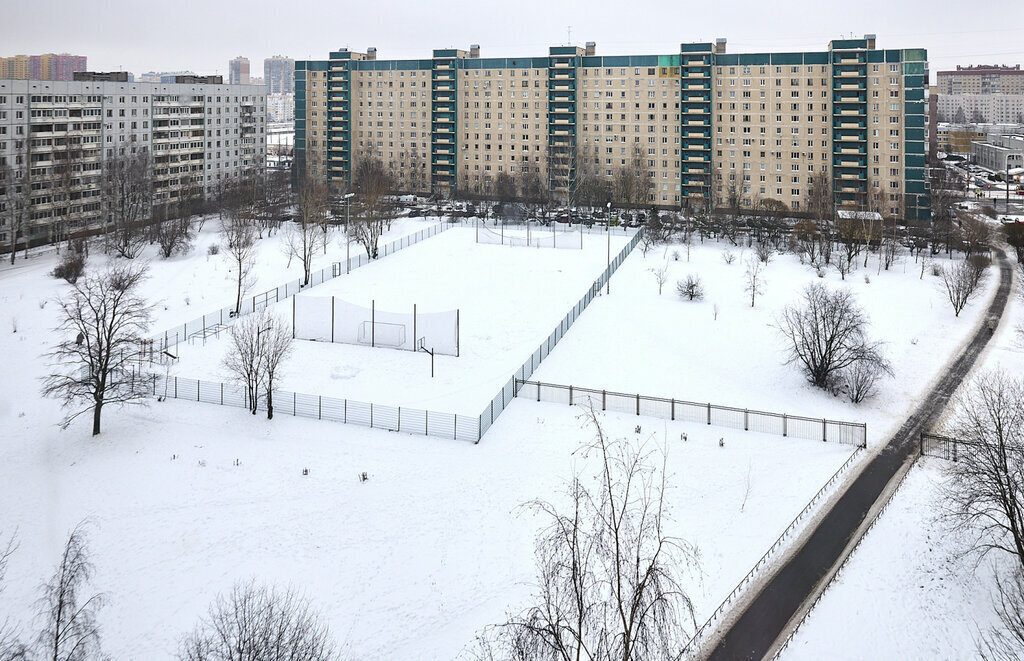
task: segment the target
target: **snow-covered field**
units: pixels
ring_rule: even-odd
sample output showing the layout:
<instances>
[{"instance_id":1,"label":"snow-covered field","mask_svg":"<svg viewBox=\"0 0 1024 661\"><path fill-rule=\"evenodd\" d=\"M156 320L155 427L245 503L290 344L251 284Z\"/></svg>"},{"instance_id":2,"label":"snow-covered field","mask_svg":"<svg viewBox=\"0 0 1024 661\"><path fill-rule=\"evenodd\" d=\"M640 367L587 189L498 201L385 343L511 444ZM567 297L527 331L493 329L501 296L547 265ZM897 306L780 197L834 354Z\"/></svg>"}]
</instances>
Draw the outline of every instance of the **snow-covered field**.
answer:
<instances>
[{"instance_id":1,"label":"snow-covered field","mask_svg":"<svg viewBox=\"0 0 1024 661\"><path fill-rule=\"evenodd\" d=\"M84 421L59 431L59 405L37 395L58 315L51 299L69 286L48 276L56 257L44 256L0 270L0 354L5 358L0 398L0 531L18 538L0 605L28 633L38 587L51 573L70 527L88 518L96 588L109 598L100 618L106 650L116 659L170 659L179 637L193 626L215 595L248 578L295 587L313 600L352 659L452 659L482 627L526 605L534 575L533 540L539 522L520 505L535 498L554 499L574 469L586 470L575 450L590 437L571 406L515 401L478 445L278 416L271 422L236 409L177 401L154 402L147 408L105 411L103 435L93 440ZM297 352L292 378L321 379L325 387L351 383L385 401L460 402L480 394L486 402L606 265L604 237L588 237L585 251L476 246L470 230L452 229L302 295L336 295L357 304L389 298L399 305L463 309L461 358L438 358L438 378L431 384L424 355L318 343L311 359ZM694 251L691 264L675 263L661 299L648 269L664 260L662 249L627 260L611 283L612 295L594 301L549 359L557 369L543 379L661 394L820 415L845 405L808 391L794 368L780 367L776 341L768 342L768 310L789 301L809 272L779 256L769 267L766 293L752 313L742 305L741 265L718 268L720 246ZM611 434L648 438L669 447L671 532L698 545L703 573L686 581L700 620L705 619L826 480L850 455L849 447L608 413L604 418ZM209 224L193 254L165 261L154 258L144 294L161 302L156 329L229 303L234 291L224 257L206 256L206 245L218 241ZM918 329L915 313L935 309L920 325L938 325L928 357L934 363L966 333L969 316L954 324L929 275L922 284L909 274L860 282L862 301L877 292L902 312L883 325L878 311L869 312L881 337L889 327ZM261 243L257 292L298 276L273 238ZM699 265L709 293L705 304L682 303L673 293L674 280ZM177 373L200 366L198 346L186 348ZM396 222L390 238L424 229L425 221ZM341 258L346 247L335 240L315 269ZM694 351L682 340L693 328L706 344ZM721 307L716 327L701 321L716 301ZM902 389L884 395L909 408ZM204 369L217 370L217 357L203 357ZM575 366L558 354L576 352Z\"/></svg>"},{"instance_id":2,"label":"snow-covered field","mask_svg":"<svg viewBox=\"0 0 1024 661\"><path fill-rule=\"evenodd\" d=\"M424 353L328 342L296 341L280 386L284 390L390 405L477 415L566 314L607 266L607 245L605 236L584 234L584 250L537 248L476 244L473 229L457 227L306 291L299 296L331 297L368 308L373 300L378 310L411 313L414 303L420 312L460 310L459 357L442 355L435 356L435 376L431 378L431 358ZM178 376L225 382L229 377L219 365L229 342L223 337L178 346L180 361L173 370ZM292 305L290 299L270 309L291 324ZM629 236L618 234L610 239L613 257L627 244Z\"/></svg>"},{"instance_id":3,"label":"snow-covered field","mask_svg":"<svg viewBox=\"0 0 1024 661\"><path fill-rule=\"evenodd\" d=\"M784 341L773 324L783 306L796 302L804 285L820 281L814 270L791 254L776 255L764 270L763 293L751 308L751 295L745 291L745 263L754 253L722 242L694 243L687 262L685 245L656 246L645 257L636 249L613 276L610 295L598 298L535 373L532 380L809 416L867 423L869 447L883 441L896 429L946 362L976 325L999 278L990 276L986 289L956 319L940 280L928 272L920 279L920 266L907 256L888 271L878 272L877 255L871 255L867 268L860 267L841 281L838 271L829 270L823 279L830 287L850 287L870 321L870 337L884 341L897 378L884 380L876 397L858 406L809 386L796 365L786 365ZM693 273L703 280L704 301L685 301L676 294L676 282ZM653 270L667 265L667 279L660 297ZM728 249L736 259L728 265L721 254Z\"/></svg>"},{"instance_id":4,"label":"snow-covered field","mask_svg":"<svg viewBox=\"0 0 1024 661\"><path fill-rule=\"evenodd\" d=\"M936 517L942 498L944 459L927 456L919 460L892 501L790 643L782 658L788 661L824 658L839 660L869 659L954 660L978 658L975 642L981 632L997 624L993 604L995 567L1008 568L1010 559L996 550L978 565L976 554L963 555L969 544L952 526ZM1014 326L1024 323L1024 304L1019 297L1014 297L994 338L976 371L1000 368L1019 378L1024 372L1024 348Z\"/></svg>"}]
</instances>

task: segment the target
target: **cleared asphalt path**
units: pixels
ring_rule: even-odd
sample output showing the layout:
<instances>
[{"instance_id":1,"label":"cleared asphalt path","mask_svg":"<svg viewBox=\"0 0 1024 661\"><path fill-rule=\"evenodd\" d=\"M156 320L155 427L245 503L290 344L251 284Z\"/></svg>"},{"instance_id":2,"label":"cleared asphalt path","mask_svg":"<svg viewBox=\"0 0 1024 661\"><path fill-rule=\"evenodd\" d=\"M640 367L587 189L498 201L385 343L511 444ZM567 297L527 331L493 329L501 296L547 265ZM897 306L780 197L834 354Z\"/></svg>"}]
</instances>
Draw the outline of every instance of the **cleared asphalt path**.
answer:
<instances>
[{"instance_id":1,"label":"cleared asphalt path","mask_svg":"<svg viewBox=\"0 0 1024 661\"><path fill-rule=\"evenodd\" d=\"M969 371L991 337L991 330L983 323L970 342L952 362L944 375L907 420L822 518L807 540L770 579L764 588L725 634L708 658L714 661L758 660L763 658L786 628L787 624L840 557L872 506L916 447L920 432L929 430ZM999 265L1000 281L997 292L984 317L1000 319L1007 303L1012 283L1012 268L1003 251L996 250Z\"/></svg>"}]
</instances>

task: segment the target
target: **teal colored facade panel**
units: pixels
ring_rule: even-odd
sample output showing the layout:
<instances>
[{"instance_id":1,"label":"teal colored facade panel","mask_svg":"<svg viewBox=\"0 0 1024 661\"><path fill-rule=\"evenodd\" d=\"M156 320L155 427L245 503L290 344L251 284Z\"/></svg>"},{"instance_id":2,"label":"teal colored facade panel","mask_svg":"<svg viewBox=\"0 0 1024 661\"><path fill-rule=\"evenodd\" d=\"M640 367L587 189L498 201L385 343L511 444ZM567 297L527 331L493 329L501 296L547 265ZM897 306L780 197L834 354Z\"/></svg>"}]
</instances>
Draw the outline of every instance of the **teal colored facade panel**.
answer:
<instances>
[{"instance_id":1,"label":"teal colored facade panel","mask_svg":"<svg viewBox=\"0 0 1024 661\"><path fill-rule=\"evenodd\" d=\"M885 56L884 51L867 51L867 61L870 63L881 63L885 61Z\"/></svg>"},{"instance_id":2,"label":"teal colored facade panel","mask_svg":"<svg viewBox=\"0 0 1024 661\"><path fill-rule=\"evenodd\" d=\"M771 56L771 65L802 65L804 62L803 53L773 53Z\"/></svg>"},{"instance_id":3,"label":"teal colored facade panel","mask_svg":"<svg viewBox=\"0 0 1024 661\"><path fill-rule=\"evenodd\" d=\"M739 54L716 54L713 63L716 66L735 66L739 64Z\"/></svg>"},{"instance_id":4,"label":"teal colored facade panel","mask_svg":"<svg viewBox=\"0 0 1024 661\"><path fill-rule=\"evenodd\" d=\"M905 104L905 114L910 115L924 115L924 103L921 101L914 101L908 100Z\"/></svg>"},{"instance_id":5,"label":"teal colored facade panel","mask_svg":"<svg viewBox=\"0 0 1024 661\"><path fill-rule=\"evenodd\" d=\"M922 180L908 180L906 183L906 192L910 194L920 195L928 193L926 182Z\"/></svg>"},{"instance_id":6,"label":"teal colored facade panel","mask_svg":"<svg viewBox=\"0 0 1024 661\"><path fill-rule=\"evenodd\" d=\"M833 50L845 50L856 49L867 50L867 40L863 39L853 39L851 40L833 40L831 43Z\"/></svg>"},{"instance_id":7,"label":"teal colored facade panel","mask_svg":"<svg viewBox=\"0 0 1024 661\"><path fill-rule=\"evenodd\" d=\"M713 44L709 42L698 42L694 43L685 43L681 44L680 49L681 53L698 53L709 52L713 50Z\"/></svg>"},{"instance_id":8,"label":"teal colored facade panel","mask_svg":"<svg viewBox=\"0 0 1024 661\"><path fill-rule=\"evenodd\" d=\"M913 128L905 130L905 137L908 142L913 141L917 141L924 142L924 134L925 132L923 128Z\"/></svg>"},{"instance_id":9,"label":"teal colored facade panel","mask_svg":"<svg viewBox=\"0 0 1024 661\"><path fill-rule=\"evenodd\" d=\"M908 101L923 101L924 97L924 92L923 88L913 88L905 90L905 99Z\"/></svg>"},{"instance_id":10,"label":"teal colored facade panel","mask_svg":"<svg viewBox=\"0 0 1024 661\"><path fill-rule=\"evenodd\" d=\"M924 168L925 164L925 158L923 154L910 154L908 153L905 158L906 162L905 164L907 167L920 168Z\"/></svg>"},{"instance_id":11,"label":"teal colored facade panel","mask_svg":"<svg viewBox=\"0 0 1024 661\"><path fill-rule=\"evenodd\" d=\"M923 128L925 124L925 117L922 115L906 115L906 128Z\"/></svg>"}]
</instances>

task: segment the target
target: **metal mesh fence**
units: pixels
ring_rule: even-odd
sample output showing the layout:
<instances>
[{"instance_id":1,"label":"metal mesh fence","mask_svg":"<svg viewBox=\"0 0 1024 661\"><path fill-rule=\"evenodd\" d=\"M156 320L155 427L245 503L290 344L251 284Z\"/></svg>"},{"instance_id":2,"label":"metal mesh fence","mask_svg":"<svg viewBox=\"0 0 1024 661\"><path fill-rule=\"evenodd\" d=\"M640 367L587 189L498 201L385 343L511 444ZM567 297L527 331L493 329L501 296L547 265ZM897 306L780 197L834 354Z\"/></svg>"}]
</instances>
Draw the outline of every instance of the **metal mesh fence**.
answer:
<instances>
[{"instance_id":1,"label":"metal mesh fence","mask_svg":"<svg viewBox=\"0 0 1024 661\"><path fill-rule=\"evenodd\" d=\"M280 390L274 390L272 398L275 413L315 419L333 421L395 431L477 442L481 434L479 416L470 416L377 404ZM238 385L204 381L173 376L154 376L152 383L153 396L246 408L248 400L246 390ZM260 396L257 410L265 412L267 405L265 397Z\"/></svg>"},{"instance_id":2,"label":"metal mesh fence","mask_svg":"<svg viewBox=\"0 0 1024 661\"><path fill-rule=\"evenodd\" d=\"M627 244L609 264L584 295L570 310L551 333L521 366L480 415L480 431L481 435L487 431L494 421L515 397L518 384L529 379L540 364L553 349L594 298L596 298L608 280L639 242L643 229L634 234Z\"/></svg>"},{"instance_id":3,"label":"metal mesh fence","mask_svg":"<svg viewBox=\"0 0 1024 661\"><path fill-rule=\"evenodd\" d=\"M206 336L211 330L218 330L233 322L236 318L247 315L284 300L312 287L316 286L366 265L372 261L367 255L362 254L340 262L336 262L327 267L311 273L309 286L303 287L300 278L261 293L243 297L237 315L234 305L230 305L164 331L153 336L152 340L161 352L171 350L180 343L192 338ZM447 223L441 223L380 246L378 259L403 249L449 229L455 225Z\"/></svg>"},{"instance_id":4,"label":"metal mesh fence","mask_svg":"<svg viewBox=\"0 0 1024 661\"><path fill-rule=\"evenodd\" d=\"M525 380L517 377L515 381L515 392L517 397L540 401L571 405L592 406L596 409L675 420L686 421L804 439L834 442L866 448L866 424L799 416L665 398Z\"/></svg>"}]
</instances>

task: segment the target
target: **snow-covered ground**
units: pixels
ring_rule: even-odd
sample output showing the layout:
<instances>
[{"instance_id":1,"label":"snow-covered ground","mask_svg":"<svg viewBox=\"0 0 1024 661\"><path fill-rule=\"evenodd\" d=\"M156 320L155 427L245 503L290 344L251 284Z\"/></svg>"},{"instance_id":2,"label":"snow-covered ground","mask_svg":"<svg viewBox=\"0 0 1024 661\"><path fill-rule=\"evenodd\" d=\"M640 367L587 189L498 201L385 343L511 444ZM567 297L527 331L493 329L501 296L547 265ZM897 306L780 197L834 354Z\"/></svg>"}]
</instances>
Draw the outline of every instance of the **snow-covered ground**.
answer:
<instances>
[{"instance_id":1,"label":"snow-covered ground","mask_svg":"<svg viewBox=\"0 0 1024 661\"><path fill-rule=\"evenodd\" d=\"M996 550L978 565L976 555L963 553L969 546L954 527L936 517L942 498L941 488L946 463L942 458L926 457L919 460L892 501L789 644L782 658L788 661L825 658L838 660L857 659L954 660L979 658L975 644L980 632L998 623L992 606L995 567L1009 568L1009 559ZM1024 304L1018 296L1011 299L1004 320L975 372L1000 368L1019 378L1024 372L1024 344L1015 327L1024 324Z\"/></svg>"},{"instance_id":2,"label":"snow-covered ground","mask_svg":"<svg viewBox=\"0 0 1024 661\"><path fill-rule=\"evenodd\" d=\"M751 295L745 291L745 263L754 253L725 242L694 243L688 262L686 245L658 246L645 256L635 249L612 278L610 295L597 298L533 376L532 380L816 417L867 423L869 447L886 439L903 420L958 346L971 334L999 278L991 276L984 291L956 318L939 279L928 272L920 279L920 266L907 256L888 271L878 272L877 255L841 281L838 271L828 270L823 280L831 287L850 287L870 321L870 337L886 342L885 350L894 367L897 378L883 381L877 396L857 406L810 386L796 365L786 365L785 343L773 323L784 306L797 301L804 286L822 280L793 254L776 255L763 271L763 291L751 309ZM676 294L676 282L692 274L700 275L705 290L704 301L685 301ZM667 268L667 279L660 297L653 269ZM730 265L722 257L726 249L736 256Z\"/></svg>"},{"instance_id":3,"label":"snow-covered ground","mask_svg":"<svg viewBox=\"0 0 1024 661\"><path fill-rule=\"evenodd\" d=\"M58 313L51 299L69 286L48 276L56 257L42 256L0 271L0 353L5 361L0 397L0 532L16 532L20 546L12 559L0 607L28 632L38 587L51 573L70 528L88 518L96 587L109 597L100 619L107 651L116 659L170 659L179 637L193 626L214 596L251 577L296 588L313 599L352 659L452 659L480 628L527 604L534 575L533 541L539 522L520 505L535 498L553 499L581 460L574 452L589 436L571 407L516 400L478 445L278 416L271 422L236 409L173 400L104 414L104 434L91 439L84 420L61 432L58 403L37 396ZM810 272L780 256L768 268L766 293L752 312L743 305L742 265L720 266L719 246L694 251L691 263L675 262L661 299L648 269L664 261L663 249L627 260L611 283L613 295L594 301L548 360L557 362L550 380L820 415L846 405L807 390L795 369L779 366L778 342L767 334L768 311L788 302ZM463 309L463 358L439 359L436 383L430 384L423 355L320 343L315 360L297 356L293 376L354 383L384 400L417 396L447 403L492 394L576 301L606 264L604 237L586 237L586 250L524 249L473 245L471 230L452 229L302 295L336 295L349 301ZM849 456L849 447L608 413L604 419L615 436L632 436L640 423L643 437L669 446L671 530L700 547L703 574L686 580L700 620L706 618L821 486ZM955 322L931 275L919 284L911 264L905 276L852 276L862 301L877 293L899 312L883 323L881 307L868 309L880 338L906 326L904 337L931 343L927 359L937 364L970 326L969 316ZM210 222L191 256L153 260L144 294L161 303L155 328L182 322L230 302L234 292L225 258L206 255L206 245L218 241ZM256 292L299 276L274 238L262 241ZM672 283L699 265L709 292L705 304L681 303ZM924 383L886 391L890 406L905 406ZM389 239L429 226L422 220L396 222ZM346 246L335 240L315 269L342 258ZM704 345L695 351L673 338L697 330ZM558 354L567 343L576 355L575 366ZM178 373L184 376L189 354L200 347L186 347ZM333 378L336 369L351 369L357 378ZM719 321L708 323L714 302L720 305ZM937 325L932 335L914 329Z\"/></svg>"},{"instance_id":4,"label":"snow-covered ground","mask_svg":"<svg viewBox=\"0 0 1024 661\"><path fill-rule=\"evenodd\" d=\"M62 416L56 402L38 397L40 378L48 372L42 355L55 341L57 310L51 299L69 287L47 275L57 259L51 254L0 271L0 353L5 359L0 401L0 532L17 532L19 547L11 562L0 606L28 635L38 586L50 576L70 528L87 518L96 585L109 598L100 618L107 651L116 659L170 659L179 637L193 626L215 595L248 578L293 586L313 599L352 659L452 659L481 627L527 605L534 574L533 541L539 522L520 505L535 498L554 499L574 469L584 469L575 450L591 436L577 418L579 408L515 401L478 445L278 416L271 422L236 409L174 401L105 412L103 435L91 439L85 420L62 432L54 423ZM713 610L818 489L850 455L851 448L608 413L605 420L611 434L630 437L641 423L642 436L669 447L671 532L698 545L703 574L687 579L701 621ZM460 307L481 306L480 318L492 313L493 354L507 352L514 368L559 319L604 266L604 244L581 251L473 246L469 230L451 230L330 283L359 303L378 285L404 301L427 301L434 273L450 273L448 286ZM218 238L207 231L192 255L167 261L153 258L146 295L164 300L158 321L171 324L206 307L218 307L234 294L224 268L203 247ZM261 245L259 287L297 277L270 238ZM481 346L488 340L486 324L465 325L464 332ZM535 327L514 326L511 312L540 319ZM393 230L417 231L425 224L409 220ZM333 243L324 264L345 250ZM458 263L469 269L458 278Z\"/></svg>"},{"instance_id":5,"label":"snow-covered ground","mask_svg":"<svg viewBox=\"0 0 1024 661\"><path fill-rule=\"evenodd\" d=\"M436 355L433 379L430 356L423 353L328 342L296 341L280 386L282 390L476 416L575 304L607 266L608 245L605 236L584 234L584 250L475 244L474 229L457 227L299 294L310 297L331 297L368 308L373 300L378 310L411 313L414 303L420 312L459 310L459 356ZM219 365L229 342L223 337L178 346L180 361L173 370L178 376L224 382L230 378ZM292 303L288 300L270 309L291 324ZM610 239L613 258L630 238L619 233Z\"/></svg>"}]
</instances>

